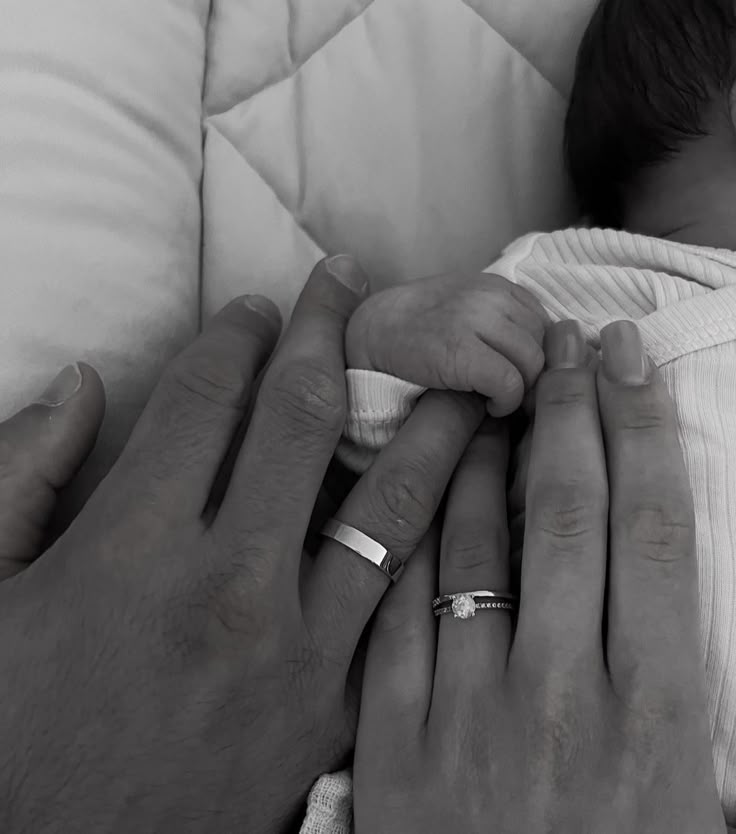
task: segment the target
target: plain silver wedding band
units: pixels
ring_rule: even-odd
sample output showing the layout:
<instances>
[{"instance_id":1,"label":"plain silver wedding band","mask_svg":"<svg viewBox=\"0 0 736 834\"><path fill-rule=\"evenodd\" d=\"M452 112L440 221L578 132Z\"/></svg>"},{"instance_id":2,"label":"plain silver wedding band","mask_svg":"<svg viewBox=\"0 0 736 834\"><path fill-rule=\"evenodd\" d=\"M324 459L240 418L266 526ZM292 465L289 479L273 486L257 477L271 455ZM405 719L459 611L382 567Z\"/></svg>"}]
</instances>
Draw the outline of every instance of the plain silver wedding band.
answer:
<instances>
[{"instance_id":1,"label":"plain silver wedding band","mask_svg":"<svg viewBox=\"0 0 736 834\"><path fill-rule=\"evenodd\" d=\"M396 582L404 569L404 565L402 561L379 543L355 528L332 518L327 521L323 527L321 533L325 537L335 540L380 569L392 582Z\"/></svg>"}]
</instances>

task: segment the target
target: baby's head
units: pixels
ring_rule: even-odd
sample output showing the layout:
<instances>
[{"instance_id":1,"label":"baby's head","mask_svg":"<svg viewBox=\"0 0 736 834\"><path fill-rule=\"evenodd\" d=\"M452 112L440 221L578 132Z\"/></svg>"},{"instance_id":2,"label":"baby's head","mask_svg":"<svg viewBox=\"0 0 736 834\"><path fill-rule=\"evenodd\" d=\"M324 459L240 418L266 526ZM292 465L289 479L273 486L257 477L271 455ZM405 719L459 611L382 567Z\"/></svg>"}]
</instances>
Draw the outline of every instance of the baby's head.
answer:
<instances>
[{"instance_id":1,"label":"baby's head","mask_svg":"<svg viewBox=\"0 0 736 834\"><path fill-rule=\"evenodd\" d=\"M582 211L594 224L704 245L736 249L736 0L601 0L581 43L566 127L566 158Z\"/></svg>"}]
</instances>

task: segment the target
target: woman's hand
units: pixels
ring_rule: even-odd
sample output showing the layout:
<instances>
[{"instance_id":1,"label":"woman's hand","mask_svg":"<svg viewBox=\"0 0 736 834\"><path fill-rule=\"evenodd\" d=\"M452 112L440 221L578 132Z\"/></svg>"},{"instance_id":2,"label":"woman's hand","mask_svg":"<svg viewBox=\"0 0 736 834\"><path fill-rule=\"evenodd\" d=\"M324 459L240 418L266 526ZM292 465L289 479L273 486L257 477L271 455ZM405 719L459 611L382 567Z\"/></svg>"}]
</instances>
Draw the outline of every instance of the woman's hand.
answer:
<instances>
[{"instance_id":1,"label":"woman's hand","mask_svg":"<svg viewBox=\"0 0 736 834\"><path fill-rule=\"evenodd\" d=\"M723 834L726 830L715 786L699 644L692 504L671 403L658 373L649 369L635 325L620 322L603 331L603 368L591 369L579 330L565 322L552 328L546 352L550 369L540 378L529 471L519 610L515 633L508 612L479 610L473 619L433 618L430 604L438 589L435 541L428 537L401 580L379 608L368 651L355 764L355 817L357 834L364 832L543 832ZM508 589L509 573L505 489L508 448L502 429L493 423L473 441L454 479L447 506L439 562L439 593Z\"/></svg>"},{"instance_id":2,"label":"woman's hand","mask_svg":"<svg viewBox=\"0 0 736 834\"><path fill-rule=\"evenodd\" d=\"M307 556L302 548L320 487L342 430L345 411L343 340L346 321L360 300L366 276L344 256L317 266L298 304L290 326L261 383L245 431L239 430L258 375L280 334L277 310L263 298L232 302L166 370L121 457L68 530L32 568L0 586L0 827L5 834L90 831L267 832L287 830L299 813L310 786L321 772L339 767L354 743L356 713L349 680L359 638L390 581L380 570L334 541L324 539L318 552ZM337 516L375 539L405 560L426 533L457 462L482 419L484 402L476 397L445 392L426 396L402 431L350 493Z\"/></svg>"}]
</instances>

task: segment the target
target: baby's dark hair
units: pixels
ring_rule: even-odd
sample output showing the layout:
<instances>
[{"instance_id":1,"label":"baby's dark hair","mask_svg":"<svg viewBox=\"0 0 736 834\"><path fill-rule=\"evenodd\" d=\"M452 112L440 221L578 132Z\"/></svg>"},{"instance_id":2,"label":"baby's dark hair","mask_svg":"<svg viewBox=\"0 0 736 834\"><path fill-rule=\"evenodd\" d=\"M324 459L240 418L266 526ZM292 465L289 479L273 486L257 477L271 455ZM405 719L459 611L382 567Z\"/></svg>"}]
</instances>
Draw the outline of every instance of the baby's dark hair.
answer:
<instances>
[{"instance_id":1,"label":"baby's dark hair","mask_svg":"<svg viewBox=\"0 0 736 834\"><path fill-rule=\"evenodd\" d=\"M589 23L578 54L574 84L566 120L565 157L582 212L596 225L619 228L624 224L625 196L643 171L676 155L686 141L707 135L705 118L711 106L721 99L727 106L736 75L736 0L602 0Z\"/></svg>"}]
</instances>

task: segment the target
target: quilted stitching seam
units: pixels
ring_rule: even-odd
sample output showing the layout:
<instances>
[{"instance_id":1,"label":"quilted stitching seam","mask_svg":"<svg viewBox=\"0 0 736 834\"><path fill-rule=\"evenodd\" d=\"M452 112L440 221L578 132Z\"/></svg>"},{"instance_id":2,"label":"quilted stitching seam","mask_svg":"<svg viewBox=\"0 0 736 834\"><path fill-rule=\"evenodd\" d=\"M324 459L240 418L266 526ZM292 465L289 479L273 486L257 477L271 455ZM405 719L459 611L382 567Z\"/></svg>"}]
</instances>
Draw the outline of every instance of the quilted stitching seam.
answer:
<instances>
[{"instance_id":1,"label":"quilted stitching seam","mask_svg":"<svg viewBox=\"0 0 736 834\"><path fill-rule=\"evenodd\" d=\"M198 279L198 332L202 332L204 320L204 252L205 222L202 199L204 175L204 158L202 154L202 166L199 185L200 205L200 237ZM214 10L214 0L209 0L206 25L204 33L205 43L203 72L201 82L201 112L205 112L205 96L207 80L209 72L210 48L209 50L211 28L213 24Z\"/></svg>"},{"instance_id":2,"label":"quilted stitching seam","mask_svg":"<svg viewBox=\"0 0 736 834\"><path fill-rule=\"evenodd\" d=\"M208 118L219 116L229 112L237 107L261 94L267 90L280 84L296 76L302 69L315 55L321 51L346 29L362 18L375 2L375 0L369 0L365 6L353 17L345 21L297 65L292 67L289 73L267 82L255 90L232 106L221 111L213 111L207 113ZM293 13L290 13L289 19L288 42L288 52L291 64L293 64L293 34L292 27ZM293 5L293 0L289 1L290 10Z\"/></svg>"},{"instance_id":3,"label":"quilted stitching seam","mask_svg":"<svg viewBox=\"0 0 736 834\"><path fill-rule=\"evenodd\" d=\"M285 203L277 191L264 175L233 142L215 123L209 123L206 129L216 131L219 136L227 142L273 194L277 201L284 211L291 219L294 224L320 252L326 252L325 248L317 241L312 233L297 218L290 208Z\"/></svg>"},{"instance_id":4,"label":"quilted stitching seam","mask_svg":"<svg viewBox=\"0 0 736 834\"><path fill-rule=\"evenodd\" d=\"M566 102L567 98L564 94L530 59L517 45L513 43L488 20L473 6L470 4L469 0L460 0L460 2L481 19L490 28L518 55L549 85L551 89L555 92Z\"/></svg>"}]
</instances>

